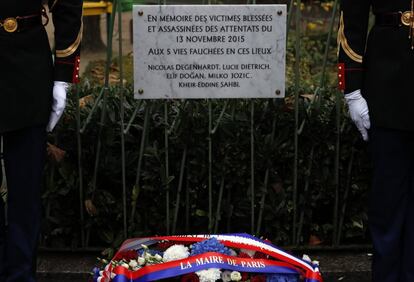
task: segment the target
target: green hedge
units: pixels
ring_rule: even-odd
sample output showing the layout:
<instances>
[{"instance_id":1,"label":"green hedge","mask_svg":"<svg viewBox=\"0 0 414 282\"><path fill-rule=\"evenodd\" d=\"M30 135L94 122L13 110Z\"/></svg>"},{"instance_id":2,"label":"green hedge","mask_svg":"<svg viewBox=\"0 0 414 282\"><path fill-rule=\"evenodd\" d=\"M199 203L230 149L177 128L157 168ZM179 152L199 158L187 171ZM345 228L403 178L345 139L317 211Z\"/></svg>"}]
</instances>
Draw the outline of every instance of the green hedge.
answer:
<instances>
[{"instance_id":1,"label":"green hedge","mask_svg":"<svg viewBox=\"0 0 414 282\"><path fill-rule=\"evenodd\" d=\"M208 110L208 101L152 101L151 106L149 134L146 144L139 187L134 186L137 168L145 107L150 105L145 103L141 106L128 134L125 134L127 195L127 210L129 225L128 236L145 236L166 233L165 218L166 186L170 187L170 207L171 223L176 200L181 160L184 148L188 150L176 233L206 233L208 229ZM46 168L45 187L43 196L45 211L42 239L42 245L49 247L80 247L80 208L85 211L85 227L88 246L117 246L122 240L123 219L121 160L120 101L118 90L115 86L106 97L106 119L101 132L102 150L97 181L97 190L93 190L93 175L100 125L101 103L82 137L82 162L85 193L84 197L91 215L86 214L85 202L80 205L76 131L76 97L72 94L65 116L50 141L66 151L66 156L61 163L50 162ZM302 226L301 244L332 243L333 221L335 198L336 94L334 83L334 49L329 58L330 64L328 82L320 103L312 103L314 89L320 75L320 64L325 36L309 36L304 38L301 73L302 77L299 113L300 121L305 122L299 137L298 170L298 224ZM289 67L287 96L285 100L255 100L255 154L256 217L261 209L259 204L264 192L266 197L261 234L280 245L294 244L291 240L293 211L292 192L294 148L294 123L292 71ZM231 100L213 139L213 158L214 214L217 207L221 182L224 178L224 192L222 196L218 232L250 232L250 100ZM340 210L346 204L342 235L343 243L363 243L367 241L366 220L366 199L369 182L369 161L365 147L342 106L340 117L341 130L339 170L339 190ZM81 96L85 99L95 99L101 88L87 79L81 85ZM172 128L169 139L170 178L165 175L164 129L166 124ZM137 103L132 96L130 85L125 92L125 122L130 119ZM213 105L213 117L217 119L224 104L223 100L214 100ZM92 108L93 100L81 107L81 120L85 121ZM266 169L270 171L269 184L265 190L264 183ZM287 66L293 66L294 53L289 52ZM168 121L164 120L164 102L168 108ZM272 129L275 125L275 135L272 142ZM349 193L347 199L344 194L348 187Z\"/></svg>"}]
</instances>

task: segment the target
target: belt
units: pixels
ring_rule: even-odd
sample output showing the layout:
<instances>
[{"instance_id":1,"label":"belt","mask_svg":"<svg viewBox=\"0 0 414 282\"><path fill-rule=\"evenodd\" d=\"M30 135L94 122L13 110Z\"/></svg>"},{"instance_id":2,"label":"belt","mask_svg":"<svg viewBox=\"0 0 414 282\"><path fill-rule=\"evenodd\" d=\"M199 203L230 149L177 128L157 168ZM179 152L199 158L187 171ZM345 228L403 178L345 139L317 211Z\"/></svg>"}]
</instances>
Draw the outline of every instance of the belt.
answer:
<instances>
[{"instance_id":1,"label":"belt","mask_svg":"<svg viewBox=\"0 0 414 282\"><path fill-rule=\"evenodd\" d=\"M408 11L404 12L398 12L388 13L376 14L375 17L375 24L379 26L394 27L410 26L414 27L414 13L413 15L411 11Z\"/></svg>"},{"instance_id":2,"label":"belt","mask_svg":"<svg viewBox=\"0 0 414 282\"><path fill-rule=\"evenodd\" d=\"M408 26L409 28L409 34L408 38L410 39L411 43L411 49L414 50L414 0L412 0L411 7L411 11L390 13L376 14L376 26L397 27Z\"/></svg>"},{"instance_id":3,"label":"belt","mask_svg":"<svg viewBox=\"0 0 414 282\"><path fill-rule=\"evenodd\" d=\"M49 20L46 14L46 11L42 9L40 13L24 16L9 17L2 19L0 19L0 33L6 34L10 34L18 32L21 32L40 25L47 25L47 24ZM45 24L42 23L42 16L45 16L46 20Z\"/></svg>"}]
</instances>

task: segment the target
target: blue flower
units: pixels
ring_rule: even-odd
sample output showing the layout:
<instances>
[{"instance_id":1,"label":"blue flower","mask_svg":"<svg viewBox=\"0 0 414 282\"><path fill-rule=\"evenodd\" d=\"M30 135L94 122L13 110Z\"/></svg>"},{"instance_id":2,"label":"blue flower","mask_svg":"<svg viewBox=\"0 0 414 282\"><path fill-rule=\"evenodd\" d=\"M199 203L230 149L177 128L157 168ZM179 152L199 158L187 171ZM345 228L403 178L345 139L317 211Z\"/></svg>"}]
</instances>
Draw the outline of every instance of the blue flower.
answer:
<instances>
[{"instance_id":1,"label":"blue flower","mask_svg":"<svg viewBox=\"0 0 414 282\"><path fill-rule=\"evenodd\" d=\"M220 253L226 255L230 255L230 250L221 243L214 237L197 243L196 243L191 246L191 254L189 255L193 256L209 252L215 252Z\"/></svg>"},{"instance_id":2,"label":"blue flower","mask_svg":"<svg viewBox=\"0 0 414 282\"><path fill-rule=\"evenodd\" d=\"M271 275L267 275L266 280L266 282L299 282L299 276L295 274L273 274Z\"/></svg>"},{"instance_id":3,"label":"blue flower","mask_svg":"<svg viewBox=\"0 0 414 282\"><path fill-rule=\"evenodd\" d=\"M94 267L92 271L93 271L93 281L97 281L97 280L100 275L100 269L98 267Z\"/></svg>"}]
</instances>

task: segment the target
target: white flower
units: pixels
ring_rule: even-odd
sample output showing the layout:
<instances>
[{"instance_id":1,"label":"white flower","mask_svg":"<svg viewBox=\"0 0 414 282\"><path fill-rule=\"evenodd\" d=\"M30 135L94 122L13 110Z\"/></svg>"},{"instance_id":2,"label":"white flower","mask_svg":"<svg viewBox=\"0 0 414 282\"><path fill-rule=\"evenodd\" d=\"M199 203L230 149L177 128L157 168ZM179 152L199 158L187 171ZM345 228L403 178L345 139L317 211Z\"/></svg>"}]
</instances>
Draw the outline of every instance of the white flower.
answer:
<instances>
[{"instance_id":1,"label":"white flower","mask_svg":"<svg viewBox=\"0 0 414 282\"><path fill-rule=\"evenodd\" d=\"M255 257L254 256L256 252L257 251L246 249L240 249L241 252L245 253L251 257Z\"/></svg>"},{"instance_id":2,"label":"white flower","mask_svg":"<svg viewBox=\"0 0 414 282\"><path fill-rule=\"evenodd\" d=\"M237 256L237 252L230 248L229 250L230 252L230 256Z\"/></svg>"},{"instance_id":3,"label":"white flower","mask_svg":"<svg viewBox=\"0 0 414 282\"><path fill-rule=\"evenodd\" d=\"M157 253L154 257L157 261L161 261L163 258L158 254Z\"/></svg>"},{"instance_id":4,"label":"white flower","mask_svg":"<svg viewBox=\"0 0 414 282\"><path fill-rule=\"evenodd\" d=\"M98 261L99 260L104 264L105 264L105 265L109 263L106 259L100 259L98 257Z\"/></svg>"},{"instance_id":5,"label":"white flower","mask_svg":"<svg viewBox=\"0 0 414 282\"><path fill-rule=\"evenodd\" d=\"M311 258L307 255L305 253L302 258L302 260L309 262L312 262Z\"/></svg>"},{"instance_id":6,"label":"white flower","mask_svg":"<svg viewBox=\"0 0 414 282\"><path fill-rule=\"evenodd\" d=\"M127 263L123 262L122 264L121 262L121 266L127 269L129 269L129 265Z\"/></svg>"},{"instance_id":7,"label":"white flower","mask_svg":"<svg viewBox=\"0 0 414 282\"><path fill-rule=\"evenodd\" d=\"M163 261L166 262L183 259L188 257L189 255L189 253L188 248L183 245L174 245L170 247L164 252L163 259Z\"/></svg>"},{"instance_id":8,"label":"white flower","mask_svg":"<svg viewBox=\"0 0 414 282\"><path fill-rule=\"evenodd\" d=\"M138 264L141 266L145 265L146 261L145 258L141 257L138 257Z\"/></svg>"},{"instance_id":9,"label":"white flower","mask_svg":"<svg viewBox=\"0 0 414 282\"><path fill-rule=\"evenodd\" d=\"M316 266L319 266L319 261L315 260L312 260L308 255L304 254L302 258L302 260L303 260L307 262L311 263Z\"/></svg>"},{"instance_id":10,"label":"white flower","mask_svg":"<svg viewBox=\"0 0 414 282\"><path fill-rule=\"evenodd\" d=\"M136 268L138 266L138 262L136 260L132 260L129 262L129 266L132 268Z\"/></svg>"},{"instance_id":11,"label":"white flower","mask_svg":"<svg viewBox=\"0 0 414 282\"><path fill-rule=\"evenodd\" d=\"M223 271L221 274L221 279L224 281L222 282L227 282L231 281L231 271Z\"/></svg>"},{"instance_id":12,"label":"white flower","mask_svg":"<svg viewBox=\"0 0 414 282\"><path fill-rule=\"evenodd\" d=\"M241 274L239 273L241 272L234 271L232 272L231 273L231 280L234 281L240 281L242 278Z\"/></svg>"},{"instance_id":13,"label":"white flower","mask_svg":"<svg viewBox=\"0 0 414 282\"><path fill-rule=\"evenodd\" d=\"M214 282L220 279L221 277L221 273L220 269L214 268L209 268L211 269L198 271L196 273L199 277L200 282Z\"/></svg>"},{"instance_id":14,"label":"white flower","mask_svg":"<svg viewBox=\"0 0 414 282\"><path fill-rule=\"evenodd\" d=\"M97 280L97 282L108 282L111 280L109 278L103 277L98 277Z\"/></svg>"}]
</instances>

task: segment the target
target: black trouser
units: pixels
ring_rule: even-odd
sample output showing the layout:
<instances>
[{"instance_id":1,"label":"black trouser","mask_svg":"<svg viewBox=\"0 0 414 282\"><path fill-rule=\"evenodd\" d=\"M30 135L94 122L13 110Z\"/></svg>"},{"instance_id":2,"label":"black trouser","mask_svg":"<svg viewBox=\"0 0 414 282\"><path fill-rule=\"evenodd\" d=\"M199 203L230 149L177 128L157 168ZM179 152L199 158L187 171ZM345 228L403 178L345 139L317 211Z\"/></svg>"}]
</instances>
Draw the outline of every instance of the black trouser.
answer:
<instances>
[{"instance_id":1,"label":"black trouser","mask_svg":"<svg viewBox=\"0 0 414 282\"><path fill-rule=\"evenodd\" d=\"M0 201L0 282L35 282L33 267L40 227L41 213L41 194L40 190L42 175L46 153L46 135L45 126L40 127L32 127L10 132L3 133L3 145L5 169L8 189L7 202L7 210L5 211L4 201Z\"/></svg>"},{"instance_id":2,"label":"black trouser","mask_svg":"<svg viewBox=\"0 0 414 282\"><path fill-rule=\"evenodd\" d=\"M370 139L374 169L373 170L373 188L371 193L369 213L369 223L374 247L373 270L373 282L414 282L414 160L414 132L408 132L378 128L373 128L370 133Z\"/></svg>"}]
</instances>

